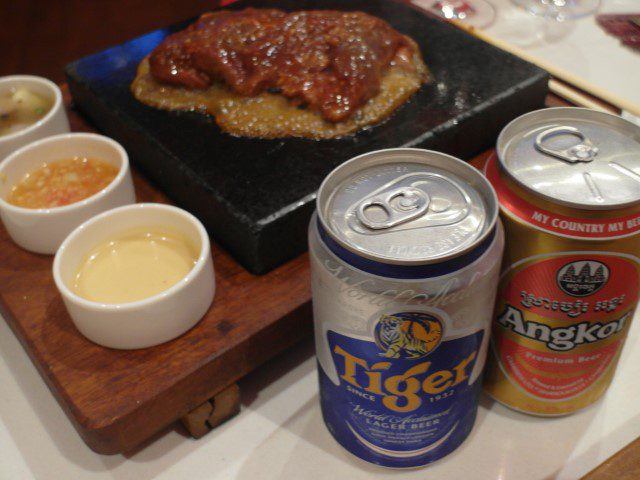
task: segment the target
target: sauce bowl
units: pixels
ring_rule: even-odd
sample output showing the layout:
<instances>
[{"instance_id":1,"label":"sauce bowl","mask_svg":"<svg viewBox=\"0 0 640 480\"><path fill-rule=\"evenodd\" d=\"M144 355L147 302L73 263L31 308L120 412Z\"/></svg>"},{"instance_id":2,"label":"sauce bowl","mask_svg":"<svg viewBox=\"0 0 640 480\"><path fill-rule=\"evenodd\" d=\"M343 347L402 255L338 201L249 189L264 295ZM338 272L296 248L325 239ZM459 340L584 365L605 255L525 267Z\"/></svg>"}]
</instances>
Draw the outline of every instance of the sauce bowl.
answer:
<instances>
[{"instance_id":1,"label":"sauce bowl","mask_svg":"<svg viewBox=\"0 0 640 480\"><path fill-rule=\"evenodd\" d=\"M52 107L44 117L23 129L9 134L0 136L0 161L12 152L29 143L45 137L69 132L70 128L63 102L61 91L55 83L45 78L28 75L12 75L10 76L0 77L0 93L6 90L23 87L35 93L52 101Z\"/></svg>"},{"instance_id":2,"label":"sauce bowl","mask_svg":"<svg viewBox=\"0 0 640 480\"><path fill-rule=\"evenodd\" d=\"M72 320L80 332L91 341L103 346L119 349L139 349L161 344L181 335L199 322L212 303L215 291L215 279L209 239L206 230L196 217L181 209L168 205L149 203L142 203L118 208L103 213L87 221L76 229L64 240L55 257L53 265L54 280ZM164 291L138 301L116 304L101 303L88 300L74 293L72 285L79 268L93 249L121 232L152 225L162 226L179 232L195 246L198 253L194 266L184 278Z\"/></svg>"},{"instance_id":3,"label":"sauce bowl","mask_svg":"<svg viewBox=\"0 0 640 480\"><path fill-rule=\"evenodd\" d=\"M128 155L122 146L110 138L95 134L83 133L70 133L45 138L26 145L9 155L0 165L0 218L14 242L26 250L42 254L54 254L62 242L71 231L86 220L101 212L117 207L135 202L135 193L129 165ZM39 209L24 208L9 203L5 200L12 187L27 174L45 162L70 158L75 156L97 158L118 168L118 174L104 189L95 194L80 201L63 206Z\"/></svg>"}]
</instances>

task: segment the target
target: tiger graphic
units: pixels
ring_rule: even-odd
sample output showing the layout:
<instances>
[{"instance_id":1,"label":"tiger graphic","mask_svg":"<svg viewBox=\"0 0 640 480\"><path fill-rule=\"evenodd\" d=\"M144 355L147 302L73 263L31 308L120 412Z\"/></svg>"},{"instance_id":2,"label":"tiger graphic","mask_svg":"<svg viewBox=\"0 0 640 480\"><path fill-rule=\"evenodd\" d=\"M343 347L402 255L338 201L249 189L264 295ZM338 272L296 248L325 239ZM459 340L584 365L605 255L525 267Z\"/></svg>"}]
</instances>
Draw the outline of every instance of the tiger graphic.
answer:
<instances>
[{"instance_id":1,"label":"tiger graphic","mask_svg":"<svg viewBox=\"0 0 640 480\"><path fill-rule=\"evenodd\" d=\"M419 322L416 314L403 316L384 314L379 319L379 328L377 334L379 346L386 350L380 356L388 358L404 358L413 359L422 357L429 353L437 346L442 335L442 325L438 320L431 318L425 318L422 314ZM421 338L416 337L416 328L422 329Z\"/></svg>"}]
</instances>

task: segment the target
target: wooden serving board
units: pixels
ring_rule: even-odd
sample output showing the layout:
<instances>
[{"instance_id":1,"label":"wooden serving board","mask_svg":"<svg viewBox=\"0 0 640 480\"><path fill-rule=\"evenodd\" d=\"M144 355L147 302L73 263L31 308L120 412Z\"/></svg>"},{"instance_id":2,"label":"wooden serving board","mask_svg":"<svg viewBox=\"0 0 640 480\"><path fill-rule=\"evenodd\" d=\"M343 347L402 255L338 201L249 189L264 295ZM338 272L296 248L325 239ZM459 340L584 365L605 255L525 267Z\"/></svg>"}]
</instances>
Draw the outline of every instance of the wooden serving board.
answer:
<instances>
[{"instance_id":1,"label":"wooden serving board","mask_svg":"<svg viewBox=\"0 0 640 480\"><path fill-rule=\"evenodd\" d=\"M61 406L87 445L100 454L114 454L128 451L179 419L186 417L185 425L194 423L191 433L199 437L207 428L205 420L211 415L210 399L229 391L229 386L263 363L311 333L310 277L307 253L262 276L252 275L235 262L229 254L212 241L217 287L213 306L198 325L178 339L156 347L134 351L122 351L101 347L84 338L74 326L55 287L51 271L53 257L33 254L16 246L0 224L0 311L22 344ZM138 201L169 203L167 197L133 169L133 173ZM73 132L95 130L73 109L67 109ZM490 152L486 152L470 161L477 166L482 165ZM67 86L62 86L66 107L71 102Z\"/></svg>"},{"instance_id":2,"label":"wooden serving board","mask_svg":"<svg viewBox=\"0 0 640 480\"><path fill-rule=\"evenodd\" d=\"M153 348L124 351L101 347L84 338L74 326L55 287L51 272L53 257L33 254L16 247L0 224L0 311L26 350L55 397L87 445L97 453L112 454L129 451L178 419L182 419L195 437L200 436L221 420L214 408L221 403L225 412L235 412L228 398L238 396L233 384L254 369L311 333L310 277L307 253L264 275L256 276L248 273L213 241L212 247L216 273L217 291L213 306L198 325L178 339ZM133 170L138 201L169 203L168 199L155 187ZM95 131L76 112L68 108L72 131ZM480 167L489 155L491 150L474 158L471 163ZM69 107L70 97L67 88L62 86L65 102ZM550 105L559 104L552 99Z\"/></svg>"},{"instance_id":3,"label":"wooden serving board","mask_svg":"<svg viewBox=\"0 0 640 480\"><path fill-rule=\"evenodd\" d=\"M223 250L212 241L212 248L216 273L217 291L213 306L198 325L178 339L156 347L139 350L122 351L101 347L84 338L73 325L54 284L51 272L53 257L33 254L19 248L9 238L4 228L0 225L0 311L28 353L52 392L88 446L98 453L113 454L128 451L208 400L266 361L311 333L310 286L307 256L303 255L263 276L254 276L242 268ZM166 197L134 171L134 180L138 201L169 203ZM68 110L72 131L92 131L91 127L73 110ZM67 106L70 98L67 89L63 87Z\"/></svg>"}]
</instances>

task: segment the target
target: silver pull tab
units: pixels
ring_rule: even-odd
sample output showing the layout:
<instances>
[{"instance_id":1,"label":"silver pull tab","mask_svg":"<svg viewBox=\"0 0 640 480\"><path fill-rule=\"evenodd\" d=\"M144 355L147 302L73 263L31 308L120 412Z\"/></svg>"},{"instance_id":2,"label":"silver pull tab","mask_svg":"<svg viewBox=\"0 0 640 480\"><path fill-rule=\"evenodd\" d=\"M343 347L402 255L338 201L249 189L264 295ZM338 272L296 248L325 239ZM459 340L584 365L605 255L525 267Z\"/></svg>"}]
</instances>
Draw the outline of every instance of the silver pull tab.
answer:
<instances>
[{"instance_id":1,"label":"silver pull tab","mask_svg":"<svg viewBox=\"0 0 640 480\"><path fill-rule=\"evenodd\" d=\"M536 137L535 144L536 149L546 154L571 163L582 162L591 162L596 156L599 150L593 144L581 131L576 128L567 126L558 126L543 131ZM556 150L545 146L543 142L549 138L558 135L571 135L580 138L580 143L565 149L560 150Z\"/></svg>"},{"instance_id":2,"label":"silver pull tab","mask_svg":"<svg viewBox=\"0 0 640 480\"><path fill-rule=\"evenodd\" d=\"M412 187L404 186L367 198L360 203L356 210L356 215L359 221L368 228L375 230L386 229L411 220L423 215L427 210L429 203L429 197L423 190ZM366 210L372 206L377 206L383 209L387 218L383 221L376 221L367 217Z\"/></svg>"}]
</instances>

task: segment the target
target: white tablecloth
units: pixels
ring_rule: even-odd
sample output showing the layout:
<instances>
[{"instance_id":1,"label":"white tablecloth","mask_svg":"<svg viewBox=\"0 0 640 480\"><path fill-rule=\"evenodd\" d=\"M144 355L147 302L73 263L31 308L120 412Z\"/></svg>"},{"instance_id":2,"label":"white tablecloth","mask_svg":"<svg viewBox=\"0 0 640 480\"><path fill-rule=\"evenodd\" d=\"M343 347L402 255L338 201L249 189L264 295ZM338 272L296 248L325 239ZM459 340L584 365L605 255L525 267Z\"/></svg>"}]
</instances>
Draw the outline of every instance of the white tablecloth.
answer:
<instances>
[{"instance_id":1,"label":"white tablecloth","mask_svg":"<svg viewBox=\"0 0 640 480\"><path fill-rule=\"evenodd\" d=\"M497 17L495 22L485 30L488 34L506 41L523 49L532 55L554 66L578 76L599 88L635 105L640 112L640 51L623 46L618 38L611 35L596 24L594 16L562 23L535 17L516 7L508 0L490 0L497 8ZM602 0L601 13L640 13L640 0Z\"/></svg>"}]
</instances>

